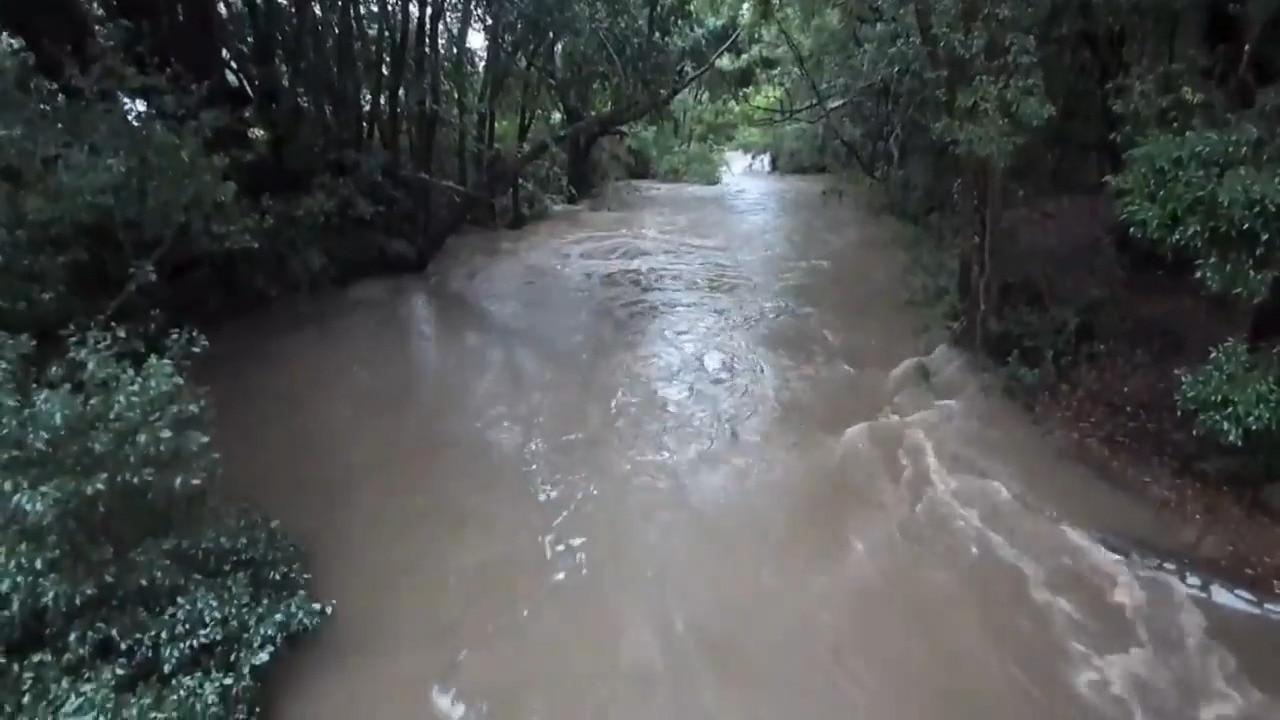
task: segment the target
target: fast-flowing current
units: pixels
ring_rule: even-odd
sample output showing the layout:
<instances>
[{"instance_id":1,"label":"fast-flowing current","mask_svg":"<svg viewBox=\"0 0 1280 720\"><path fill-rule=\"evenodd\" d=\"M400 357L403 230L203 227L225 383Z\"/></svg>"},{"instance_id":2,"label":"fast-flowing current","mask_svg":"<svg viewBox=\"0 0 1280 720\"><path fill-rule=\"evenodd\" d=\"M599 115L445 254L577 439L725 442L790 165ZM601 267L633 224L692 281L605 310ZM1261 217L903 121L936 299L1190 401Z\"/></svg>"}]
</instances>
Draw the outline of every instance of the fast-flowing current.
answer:
<instances>
[{"instance_id":1,"label":"fast-flowing current","mask_svg":"<svg viewBox=\"0 0 1280 720\"><path fill-rule=\"evenodd\" d=\"M1159 545L1178 531L1167 519L1113 490L996 394L960 352L920 341L918 315L906 307L901 242L891 225L816 179L754 173L739 157L716 188L641 183L619 187L601 207L563 210L524 231L460 235L424 277L366 282L328 297L291 303L222 332L209 362L229 487L280 519L310 553L317 595L337 601L332 621L290 655L270 681L274 717L300 719L601 720L842 720L1263 719L1280 717L1280 625L1258 613L1200 599L1186 583L1103 549L1099 532Z\"/></svg>"}]
</instances>

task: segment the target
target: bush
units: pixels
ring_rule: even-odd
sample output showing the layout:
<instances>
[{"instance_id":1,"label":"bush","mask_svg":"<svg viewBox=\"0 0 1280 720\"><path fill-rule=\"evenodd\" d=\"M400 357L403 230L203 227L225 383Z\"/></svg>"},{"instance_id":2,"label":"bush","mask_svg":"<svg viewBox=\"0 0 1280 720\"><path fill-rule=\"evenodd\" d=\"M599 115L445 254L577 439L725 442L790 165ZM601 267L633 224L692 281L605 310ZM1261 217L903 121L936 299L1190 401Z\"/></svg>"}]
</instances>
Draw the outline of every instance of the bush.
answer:
<instances>
[{"instance_id":1,"label":"bush","mask_svg":"<svg viewBox=\"0 0 1280 720\"><path fill-rule=\"evenodd\" d=\"M1211 293L1235 296L1253 303L1263 299L1277 271L1280 245L1273 228L1280 219L1280 188L1275 181L1274 138L1264 137L1248 123L1236 122L1219 129L1175 130L1147 134L1126 156L1126 168L1111 180L1120 201L1121 216L1135 235L1163 253L1180 255L1194 260L1198 280ZM1268 449L1280 428L1280 367L1271 352L1251 350L1245 342L1233 340L1214 348L1206 365L1183 373L1177 400L1181 410L1193 417L1197 432L1228 448L1259 447L1262 454L1276 454Z\"/></svg>"},{"instance_id":2,"label":"bush","mask_svg":"<svg viewBox=\"0 0 1280 720\"><path fill-rule=\"evenodd\" d=\"M712 185L720 183L723 164L723 150L711 143L703 141L688 141L675 137L668 129L651 126L646 126L633 131L628 138L628 149L633 157L642 158L644 162L637 163L637 169L647 170L644 174L654 179L669 182L682 182Z\"/></svg>"},{"instance_id":3,"label":"bush","mask_svg":"<svg viewBox=\"0 0 1280 720\"><path fill-rule=\"evenodd\" d=\"M1178 398L1179 409L1193 415L1197 432L1230 447L1238 448L1272 439L1280 429L1280 385L1278 381L1280 366L1275 355L1269 352L1251 352L1246 343L1238 340L1231 340L1213 349L1207 362L1202 366L1183 373Z\"/></svg>"},{"instance_id":4,"label":"bush","mask_svg":"<svg viewBox=\"0 0 1280 720\"><path fill-rule=\"evenodd\" d=\"M70 94L40 79L21 55L0 55L0 597L0 704L6 716L44 718L247 718L257 713L261 670L291 639L316 626L329 610L309 597L299 552L271 522L211 494L219 463L206 433L208 418L202 393L183 379L182 367L202 345L193 333L166 331L174 318L151 322L172 289L157 281L158 267L174 256L205 259L252 244L263 217L248 210L225 178L225 162L205 151L205 123L172 120L121 102L129 88ZM66 327L93 327L127 305L133 325L69 332ZM153 87L147 96L163 103L165 95Z\"/></svg>"},{"instance_id":5,"label":"bush","mask_svg":"<svg viewBox=\"0 0 1280 720\"><path fill-rule=\"evenodd\" d=\"M24 717L250 717L257 709L259 672L291 638L315 627L329 609L308 597L298 551L273 525L244 509L219 502L208 489L217 472L217 458L204 431L207 409L199 391L184 380L180 366L200 344L192 335L173 334L167 351L136 364L125 359L139 350L122 330L89 332L74 339L66 358L36 370L33 342L22 336L0 335L0 468L0 592L8 601L0 610L0 704Z\"/></svg>"},{"instance_id":6,"label":"bush","mask_svg":"<svg viewBox=\"0 0 1280 720\"><path fill-rule=\"evenodd\" d=\"M737 143L738 149L753 154L768 154L772 159L772 170L779 173L798 174L819 173L828 171L827 146L820 128L814 125L795 124L777 126L765 129L754 128L740 136Z\"/></svg>"},{"instance_id":7,"label":"bush","mask_svg":"<svg viewBox=\"0 0 1280 720\"><path fill-rule=\"evenodd\" d=\"M654 167L656 179L671 182L682 182L711 185L720 183L723 163L723 153L718 149L704 143L695 143L674 150L667 154L658 156Z\"/></svg>"},{"instance_id":8,"label":"bush","mask_svg":"<svg viewBox=\"0 0 1280 720\"><path fill-rule=\"evenodd\" d=\"M215 253L251 243L257 220L241 207L232 184L224 180L224 162L203 150L206 127L199 122L167 123L151 112L95 96L68 98L56 87L36 75L23 56L0 56L0 167L4 172L0 190L0 328L54 331L81 317L101 314L122 293L145 290L154 278L156 266L171 257ZM147 86L151 81L133 77L126 86Z\"/></svg>"},{"instance_id":9,"label":"bush","mask_svg":"<svg viewBox=\"0 0 1280 720\"><path fill-rule=\"evenodd\" d=\"M1126 168L1111 180L1120 201L1121 216L1135 236L1149 242L1162 253L1178 254L1195 259L1197 276L1209 291L1257 300L1265 296L1280 253L1280 241L1272 229L1280 216L1280 186L1275 181L1277 167L1267 161L1268 138L1262 138L1257 130L1243 123L1226 129L1151 134L1126 154Z\"/></svg>"}]
</instances>

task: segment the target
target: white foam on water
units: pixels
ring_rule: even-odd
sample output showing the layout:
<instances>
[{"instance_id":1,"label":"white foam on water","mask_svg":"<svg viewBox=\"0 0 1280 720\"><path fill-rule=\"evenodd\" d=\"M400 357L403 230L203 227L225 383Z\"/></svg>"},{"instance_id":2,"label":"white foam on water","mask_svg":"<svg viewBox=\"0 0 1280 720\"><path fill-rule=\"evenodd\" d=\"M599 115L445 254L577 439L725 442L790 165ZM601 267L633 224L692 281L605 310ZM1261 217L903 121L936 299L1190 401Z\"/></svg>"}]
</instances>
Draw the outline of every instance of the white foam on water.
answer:
<instances>
[{"instance_id":1,"label":"white foam on water","mask_svg":"<svg viewBox=\"0 0 1280 720\"><path fill-rule=\"evenodd\" d=\"M456 697L457 691L453 688L445 688L439 685L434 685L432 689L432 705L436 716L442 720L462 720L467 717L468 705Z\"/></svg>"},{"instance_id":2,"label":"white foam on water","mask_svg":"<svg viewBox=\"0 0 1280 720\"><path fill-rule=\"evenodd\" d=\"M963 408L958 400L944 399L902 418L891 411L900 395L912 394L912 406L919 404L918 389L936 377L955 374L956 354L940 350L925 358L908 358L890 373L884 387L888 399L886 416L849 427L838 441L838 456L895 443L903 470L898 493L907 502L896 522L934 532L950 527L973 552L990 554L1020 572L1030 599L1045 612L1048 631L1060 641L1072 664L1077 693L1109 715L1116 709L1137 720L1171 720L1182 717L1210 720L1278 716L1262 710L1270 702L1239 676L1233 656L1207 636L1205 617L1193 600L1192 590L1167 573L1137 568L1099 545L1088 533L1024 509L1004 484L995 479L952 473L939 460L930 431L955 419ZM1099 602L1128 626L1123 638L1101 630L1080 604L1097 610ZM1075 580L1070 587L1088 596L1069 597L1050 581L1065 576ZM937 364L949 366L939 373Z\"/></svg>"}]
</instances>

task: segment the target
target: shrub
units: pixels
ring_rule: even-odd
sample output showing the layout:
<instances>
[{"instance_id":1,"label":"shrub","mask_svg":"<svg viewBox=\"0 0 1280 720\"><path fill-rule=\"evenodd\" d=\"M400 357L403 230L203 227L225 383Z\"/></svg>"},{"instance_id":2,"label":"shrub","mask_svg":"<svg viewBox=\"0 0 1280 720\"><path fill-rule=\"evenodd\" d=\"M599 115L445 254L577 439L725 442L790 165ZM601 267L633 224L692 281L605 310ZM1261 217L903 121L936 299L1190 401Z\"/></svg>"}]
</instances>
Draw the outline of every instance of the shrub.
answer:
<instances>
[{"instance_id":1,"label":"shrub","mask_svg":"<svg viewBox=\"0 0 1280 720\"><path fill-rule=\"evenodd\" d=\"M1280 428L1280 384L1277 371L1280 367L1274 354L1267 352L1252 352L1244 342L1233 339L1213 349L1207 362L1202 366L1183 373L1178 396L1179 407L1194 417L1197 431L1230 447L1240 447L1266 439L1272 439Z\"/></svg>"},{"instance_id":2,"label":"shrub","mask_svg":"<svg viewBox=\"0 0 1280 720\"><path fill-rule=\"evenodd\" d=\"M0 328L56 330L81 317L103 313L116 298L149 290L159 264L175 256L193 257L252 244L257 219L241 207L232 184L224 180L224 161L204 151L203 140L211 119L179 123L166 121L139 105L121 102L130 92L79 95L72 99L34 72L25 56L0 54L0 249ZM141 92L155 82L134 76L125 85Z\"/></svg>"},{"instance_id":3,"label":"shrub","mask_svg":"<svg viewBox=\"0 0 1280 720\"><path fill-rule=\"evenodd\" d=\"M723 164L723 150L709 142L677 138L666 128L647 126L634 130L628 138L628 147L634 157L645 159L644 168L653 179L669 182L682 182L712 185L720 183Z\"/></svg>"},{"instance_id":4,"label":"shrub","mask_svg":"<svg viewBox=\"0 0 1280 720\"><path fill-rule=\"evenodd\" d=\"M656 179L673 182L684 182L708 185L714 185L720 182L723 163L723 153L718 149L704 143L696 143L677 148L667 154L658 156L655 165Z\"/></svg>"},{"instance_id":5,"label":"shrub","mask_svg":"<svg viewBox=\"0 0 1280 720\"><path fill-rule=\"evenodd\" d=\"M207 408L200 391L183 379L182 367L202 345L197 336L149 322L171 289L157 282L158 267L174 256L204 259L254 243L261 218L246 209L225 177L225 162L205 151L205 123L170 120L126 102L130 87L69 94L38 77L23 56L0 53L0 705L8 716L42 718L245 718L257 712L259 673L290 639L314 627L329 610L309 597L298 551L271 522L211 494L219 463L207 435ZM136 324L69 333L64 327L93 327L125 304ZM163 104L161 87L142 93Z\"/></svg>"},{"instance_id":6,"label":"shrub","mask_svg":"<svg viewBox=\"0 0 1280 720\"><path fill-rule=\"evenodd\" d=\"M1273 229L1280 218L1280 186L1275 182L1274 139L1264 137L1247 122L1237 122L1221 128L1150 133L1126 154L1126 168L1111 181L1120 201L1121 217L1137 237L1151 243L1159 251L1191 258L1195 263L1197 279L1212 293L1235 296L1253 302L1263 299L1280 263L1280 243ZM1179 409L1193 417L1197 432L1233 449L1260 443L1265 447L1280 428L1280 366L1269 352L1252 352L1246 343L1234 339L1215 348L1205 366L1183 373L1178 398Z\"/></svg>"},{"instance_id":7,"label":"shrub","mask_svg":"<svg viewBox=\"0 0 1280 720\"><path fill-rule=\"evenodd\" d=\"M1121 216L1135 236L1147 241L1163 253L1184 255L1195 260L1197 276L1209 291L1257 300L1264 296L1280 255L1280 240L1273 229L1280 216L1280 185L1275 182L1277 168L1266 160L1268 140L1247 124L1241 123L1232 128L1151 134L1126 154L1126 168L1111 180L1118 194Z\"/></svg>"},{"instance_id":8,"label":"shrub","mask_svg":"<svg viewBox=\"0 0 1280 720\"><path fill-rule=\"evenodd\" d=\"M244 718L256 714L259 673L289 640L315 627L330 609L308 597L298 550L269 522L243 508L220 501L209 492L217 473L217 458L205 433L206 406L198 390L182 378L181 365L200 345L195 336L174 333L165 352L133 363L138 348L122 330L88 332L73 339L65 358L37 368L33 342L23 336L0 335L0 598L0 705L22 717Z\"/></svg>"},{"instance_id":9,"label":"shrub","mask_svg":"<svg viewBox=\"0 0 1280 720\"><path fill-rule=\"evenodd\" d=\"M750 133L740 140L740 149L754 154L767 153L772 157L772 168L775 172L800 174L824 172L828 169L827 152L828 148L819 127L811 125L784 125Z\"/></svg>"}]
</instances>

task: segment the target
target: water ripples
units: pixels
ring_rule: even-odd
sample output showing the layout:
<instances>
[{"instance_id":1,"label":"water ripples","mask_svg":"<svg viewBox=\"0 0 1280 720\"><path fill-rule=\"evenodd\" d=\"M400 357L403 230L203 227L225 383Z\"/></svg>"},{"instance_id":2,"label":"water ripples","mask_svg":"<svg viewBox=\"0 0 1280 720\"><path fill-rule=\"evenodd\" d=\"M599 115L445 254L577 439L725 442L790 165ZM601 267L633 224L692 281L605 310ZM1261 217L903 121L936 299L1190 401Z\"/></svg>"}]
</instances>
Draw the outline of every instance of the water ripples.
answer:
<instances>
[{"instance_id":1,"label":"water ripples","mask_svg":"<svg viewBox=\"0 0 1280 720\"><path fill-rule=\"evenodd\" d=\"M736 170L717 188L642 183L616 193L607 211L569 210L517 233L477 233L452 242L429 279L362 286L249 351L219 373L220 438L233 476L315 551L318 590L340 608L283 695L283 717L442 717L448 720L809 718L1051 720L1267 720L1280 714L1242 673L1245 660L1273 672L1276 634L1254 623L1230 652L1213 638L1218 616L1175 578L1102 549L1090 521L1116 516L1122 528L1157 523L1146 509L1126 506L1031 432L1024 417L993 398L963 355L948 347L900 362L917 348L914 319L896 288L898 251L863 213L820 192L821 178L772 178ZM1070 518L1055 497L1082 497Z\"/></svg>"}]
</instances>

